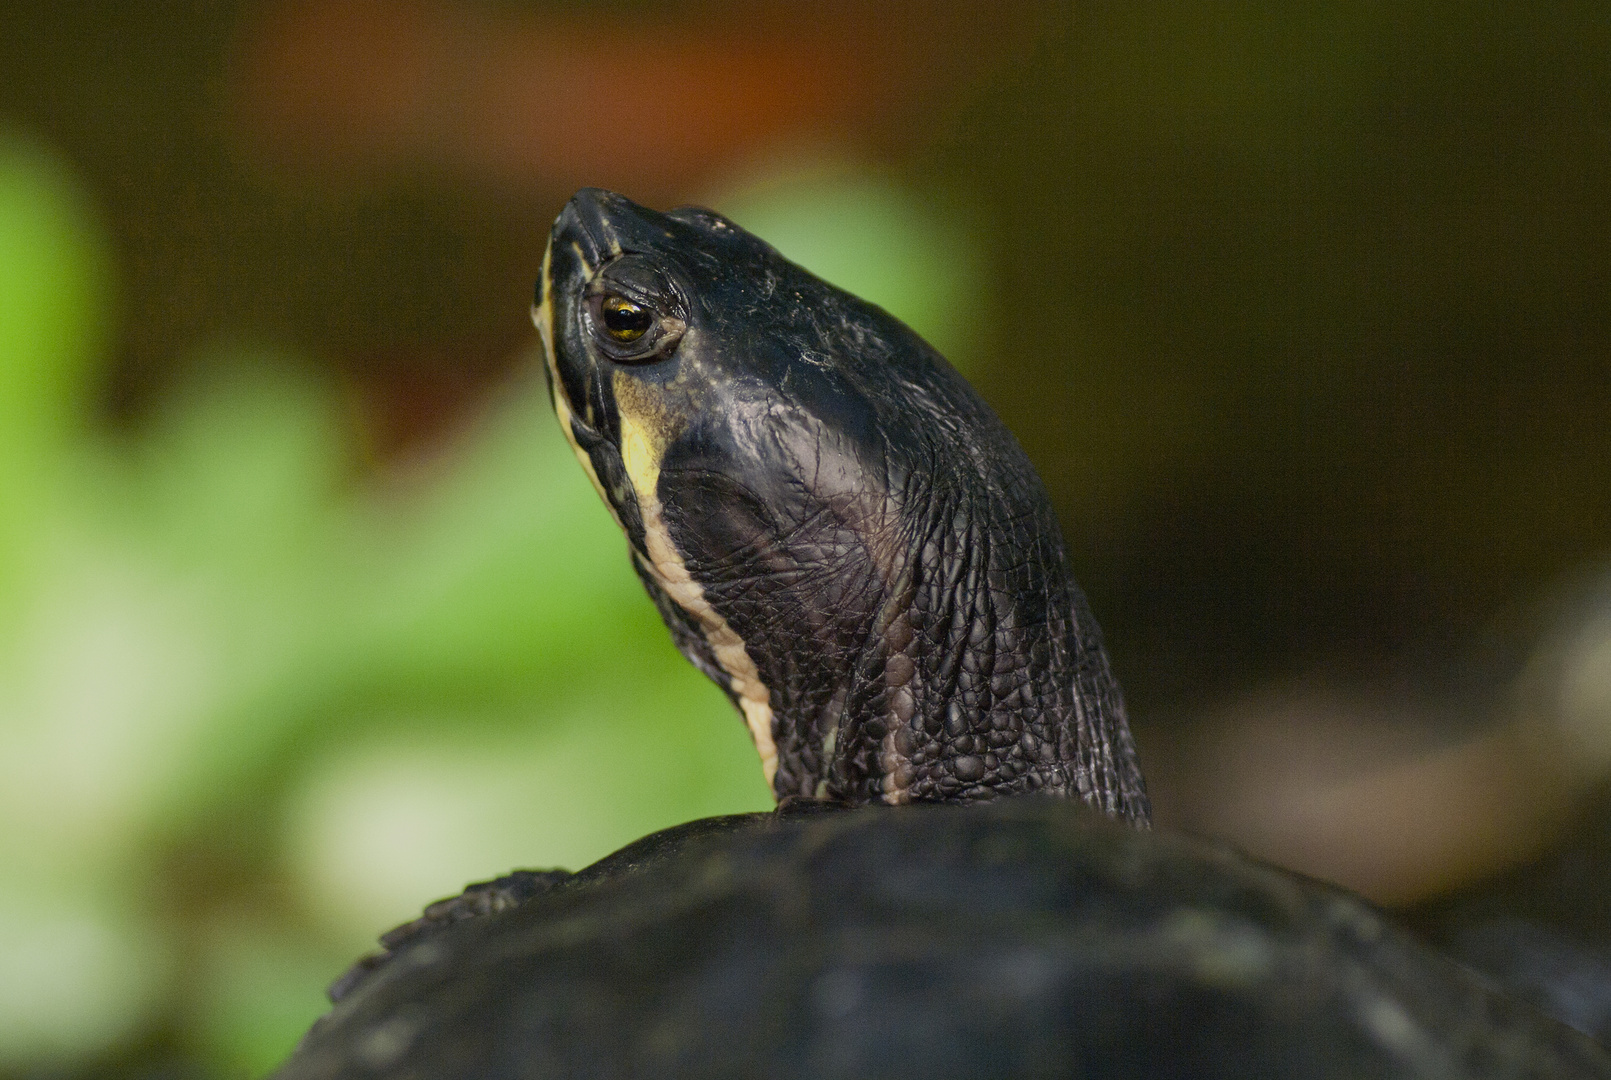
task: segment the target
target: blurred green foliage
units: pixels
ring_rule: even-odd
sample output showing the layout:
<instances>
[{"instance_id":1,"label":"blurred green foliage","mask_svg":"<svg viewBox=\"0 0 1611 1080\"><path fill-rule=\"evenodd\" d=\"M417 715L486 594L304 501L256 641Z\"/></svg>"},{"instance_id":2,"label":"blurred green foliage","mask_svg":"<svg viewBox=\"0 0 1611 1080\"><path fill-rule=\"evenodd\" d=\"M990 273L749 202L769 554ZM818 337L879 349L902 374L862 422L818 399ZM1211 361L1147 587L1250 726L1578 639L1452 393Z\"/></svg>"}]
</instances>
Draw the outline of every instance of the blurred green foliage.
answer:
<instances>
[{"instance_id":1,"label":"blurred green foliage","mask_svg":"<svg viewBox=\"0 0 1611 1080\"><path fill-rule=\"evenodd\" d=\"M113 301L105 243L72 180L49 157L15 142L0 157L1 287L8 298L0 343L0 472L4 530L0 732L0 1071L75 1066L144 1039L219 1070L259 1072L277 1063L324 1005L321 990L385 928L413 917L426 902L517 866L580 866L651 830L689 818L771 805L744 728L721 694L679 658L627 564L623 542L556 429L542 388L531 378L507 387L458 438L378 479L357 468L351 405L295 356L259 343L217 343L188 365L196 374L130 433L97 431L89 406ZM786 252L862 291L941 339L963 342L972 262L932 215L887 183L838 171L752 187L731 197L737 213L774 231Z\"/></svg>"},{"instance_id":2,"label":"blurred green foliage","mask_svg":"<svg viewBox=\"0 0 1611 1080\"><path fill-rule=\"evenodd\" d=\"M190 1057L258 1072L275 1063L323 1006L322 987L389 925L411 918L426 901L517 865L581 865L650 830L691 816L770 805L743 728L721 695L679 660L626 564L622 541L560 439L537 386L518 386L441 454L380 486L355 476L348 411L335 391L272 350L228 344L195 366L207 376L170 399L148 426L119 440L94 432L85 402L110 304L104 245L70 178L39 152L9 143L1 155L0 466L6 595L0 715L0 1069L70 1064L151 1030L164 1030Z\"/></svg>"},{"instance_id":3,"label":"blurred green foliage","mask_svg":"<svg viewBox=\"0 0 1611 1080\"><path fill-rule=\"evenodd\" d=\"M109 322L108 260L104 240L87 215L83 195L56 162L0 129L0 297L0 414L0 627L12 628L36 540L27 525L49 509L55 469L83 418L86 379Z\"/></svg>"}]
</instances>

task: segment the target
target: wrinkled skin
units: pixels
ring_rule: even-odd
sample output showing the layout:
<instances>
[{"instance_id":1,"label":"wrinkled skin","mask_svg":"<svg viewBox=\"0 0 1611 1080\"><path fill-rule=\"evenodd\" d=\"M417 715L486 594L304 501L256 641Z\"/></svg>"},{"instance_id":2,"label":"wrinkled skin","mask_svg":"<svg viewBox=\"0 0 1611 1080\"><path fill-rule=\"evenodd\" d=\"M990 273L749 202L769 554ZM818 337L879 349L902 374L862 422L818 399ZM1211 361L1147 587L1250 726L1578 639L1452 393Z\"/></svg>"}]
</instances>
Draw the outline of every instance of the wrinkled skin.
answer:
<instances>
[{"instance_id":1,"label":"wrinkled skin","mask_svg":"<svg viewBox=\"0 0 1611 1080\"><path fill-rule=\"evenodd\" d=\"M609 193L587 190L574 197L555 224L536 311L547 344L551 385L562 424L628 536L637 568L684 654L726 689L747 715L775 794L843 802L972 801L1037 790L1072 797L1127 820L1145 823L1149 811L1135 752L1095 621L1071 576L1057 520L1038 477L1008 430L943 358L896 319L808 274L757 239L706 210L655 213ZM618 347L602 324L601 298L624 296L655 321L644 340Z\"/></svg>"}]
</instances>

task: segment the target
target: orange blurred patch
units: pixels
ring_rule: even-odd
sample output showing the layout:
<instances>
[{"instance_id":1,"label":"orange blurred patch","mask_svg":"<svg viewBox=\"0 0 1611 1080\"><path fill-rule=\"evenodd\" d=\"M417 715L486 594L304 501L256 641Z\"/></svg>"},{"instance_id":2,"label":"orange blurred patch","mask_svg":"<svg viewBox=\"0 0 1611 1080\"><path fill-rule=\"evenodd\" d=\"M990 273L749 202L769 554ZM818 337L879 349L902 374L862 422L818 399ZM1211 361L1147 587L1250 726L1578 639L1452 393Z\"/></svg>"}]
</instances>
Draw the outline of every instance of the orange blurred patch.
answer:
<instances>
[{"instance_id":1,"label":"orange blurred patch","mask_svg":"<svg viewBox=\"0 0 1611 1080\"><path fill-rule=\"evenodd\" d=\"M922 135L957 89L1024 36L1016 5L867 3L692 5L658 13L514 14L423 0L281 0L242 28L233 74L232 115L241 144L256 160L282 168L367 171L419 165L509 185L564 189L586 183L625 188L651 201L695 188L705 179L776 144L820 140L891 149ZM992 32L980 38L975 25L988 16Z\"/></svg>"}]
</instances>

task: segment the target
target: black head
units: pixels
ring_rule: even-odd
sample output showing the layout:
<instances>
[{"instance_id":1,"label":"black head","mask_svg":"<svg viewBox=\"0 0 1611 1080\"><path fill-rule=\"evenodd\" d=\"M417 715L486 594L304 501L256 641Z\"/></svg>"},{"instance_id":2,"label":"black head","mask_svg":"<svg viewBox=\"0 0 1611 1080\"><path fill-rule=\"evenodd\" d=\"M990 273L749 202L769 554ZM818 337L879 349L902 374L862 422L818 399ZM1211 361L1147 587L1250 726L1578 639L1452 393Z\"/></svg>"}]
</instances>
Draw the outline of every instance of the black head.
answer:
<instances>
[{"instance_id":1,"label":"black head","mask_svg":"<svg viewBox=\"0 0 1611 1080\"><path fill-rule=\"evenodd\" d=\"M1146 800L1119 697L1093 621L1069 573L1059 528L1041 484L1010 433L947 362L898 320L792 265L769 246L710 211L686 208L658 214L608 192L585 188L570 201L553 228L534 314L544 341L555 408L567 437L627 536L636 567L685 655L726 690L745 715L775 793L844 801L970 800L1035 789L1070 795L1127 818L1145 820Z\"/></svg>"}]
</instances>

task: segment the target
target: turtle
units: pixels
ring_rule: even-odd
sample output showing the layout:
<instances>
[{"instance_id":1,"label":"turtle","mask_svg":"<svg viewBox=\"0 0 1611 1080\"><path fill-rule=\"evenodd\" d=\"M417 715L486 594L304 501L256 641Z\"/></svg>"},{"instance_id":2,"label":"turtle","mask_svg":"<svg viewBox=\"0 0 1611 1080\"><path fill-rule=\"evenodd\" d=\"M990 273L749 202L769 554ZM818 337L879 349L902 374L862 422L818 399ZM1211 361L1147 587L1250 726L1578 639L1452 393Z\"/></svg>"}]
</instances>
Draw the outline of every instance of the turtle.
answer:
<instances>
[{"instance_id":1,"label":"turtle","mask_svg":"<svg viewBox=\"0 0 1611 1080\"><path fill-rule=\"evenodd\" d=\"M697 207L658 213L611 192L584 188L564 207L549 236L534 307L554 409L579 461L624 534L632 563L681 652L731 698L753 739L778 810L693 821L651 835L580 871L518 871L431 906L331 987L333 1002L278 1074L284 1080L346 1077L501 1080L534 1077L1611 1077L1611 1058L1597 1043L1506 996L1345 891L1253 860L1220 843L1152 828L1145 784L1100 631L1072 575L1058 521L1034 468L1000 419L936 351L893 316L815 277L725 217ZM1028 304L1025 347L1045 347L1044 315Z\"/></svg>"}]
</instances>

